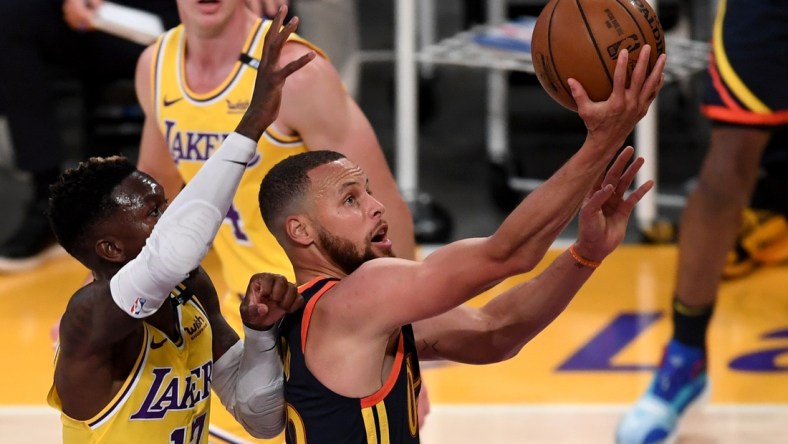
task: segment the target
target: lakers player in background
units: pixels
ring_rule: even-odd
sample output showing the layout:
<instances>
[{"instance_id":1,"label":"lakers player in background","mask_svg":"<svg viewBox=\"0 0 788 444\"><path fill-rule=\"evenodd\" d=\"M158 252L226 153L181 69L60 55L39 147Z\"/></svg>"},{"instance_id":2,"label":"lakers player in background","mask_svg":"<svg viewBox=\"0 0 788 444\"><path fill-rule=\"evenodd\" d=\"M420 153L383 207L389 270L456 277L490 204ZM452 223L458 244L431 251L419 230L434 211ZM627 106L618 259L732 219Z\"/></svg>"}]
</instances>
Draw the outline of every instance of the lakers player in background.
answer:
<instances>
[{"instance_id":1,"label":"lakers player in background","mask_svg":"<svg viewBox=\"0 0 788 444\"><path fill-rule=\"evenodd\" d=\"M303 302L282 276L255 275L250 278L242 310L243 321L247 326L245 344L222 317L216 292L206 273L199 266L228 209L247 164L255 158L257 140L277 115L285 77L313 59L311 52L279 69L278 56L286 39L295 29L297 19L279 31L287 8L282 8L265 42L266 52L248 108L237 126L202 170L169 206L161 185L121 157L93 158L64 173L52 187L48 214L60 245L91 270L95 280L72 295L61 321L60 340L49 403L62 412L64 442L175 443L207 442L212 387L229 410L250 419L250 429L262 436L276 436L284 426L281 367L273 324L288 310L297 309ZM253 410L243 411L246 405L256 406Z\"/></svg>"},{"instance_id":2,"label":"lakers player in background","mask_svg":"<svg viewBox=\"0 0 788 444\"><path fill-rule=\"evenodd\" d=\"M194 177L222 140L235 126L246 108L263 49L261 43L271 24L247 9L244 0L177 0L182 25L169 31L143 53L138 64L136 79L137 95L145 114L138 167L163 185L168 196L173 196ZM386 205L392 228L389 234L399 257L411 259L415 256L413 221L407 205L399 193L376 136L367 118L345 89L336 70L327 59L319 55L305 67L292 75L284 86L279 116L265 132L258 145L258 153L250 163L214 244L229 291L222 299L225 315L236 313L249 276L262 270L286 275L291 282L295 279L289 259L260 219L257 201L259 183L272 166L288 156L314 149L335 149L359 164L369 175L376 197ZM282 63L292 60L318 48L296 35L292 35L282 50ZM220 429L239 428L230 418L217 415L215 423ZM229 321L236 329L240 328L239 319L230 317Z\"/></svg>"}]
</instances>

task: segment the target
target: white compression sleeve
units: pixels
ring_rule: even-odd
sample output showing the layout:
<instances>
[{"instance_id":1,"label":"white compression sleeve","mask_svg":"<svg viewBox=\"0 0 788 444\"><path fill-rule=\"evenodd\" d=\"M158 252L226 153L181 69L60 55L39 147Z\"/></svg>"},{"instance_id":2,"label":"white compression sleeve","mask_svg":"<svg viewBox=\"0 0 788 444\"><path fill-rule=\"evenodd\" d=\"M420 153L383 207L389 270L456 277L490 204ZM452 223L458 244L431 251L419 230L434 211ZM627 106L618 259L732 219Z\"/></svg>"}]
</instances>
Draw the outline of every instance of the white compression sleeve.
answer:
<instances>
[{"instance_id":1,"label":"white compression sleeve","mask_svg":"<svg viewBox=\"0 0 788 444\"><path fill-rule=\"evenodd\" d=\"M285 423L283 380L283 367L276 347L277 335L275 328L268 331L257 331L244 327L245 339L242 346L240 341L228 350L219 360L214 363L212 379L212 387L224 406L251 435L258 438L274 438L283 430Z\"/></svg>"},{"instance_id":2,"label":"white compression sleeve","mask_svg":"<svg viewBox=\"0 0 788 444\"><path fill-rule=\"evenodd\" d=\"M198 267L208 250L229 208L247 164L255 154L257 143L250 139L237 133L231 133L190 182L177 196L158 222L139 255L121 268L109 282L113 299L119 307L131 316L138 318L146 317L156 312L168 296L172 288L188 276L191 271Z\"/></svg>"}]
</instances>

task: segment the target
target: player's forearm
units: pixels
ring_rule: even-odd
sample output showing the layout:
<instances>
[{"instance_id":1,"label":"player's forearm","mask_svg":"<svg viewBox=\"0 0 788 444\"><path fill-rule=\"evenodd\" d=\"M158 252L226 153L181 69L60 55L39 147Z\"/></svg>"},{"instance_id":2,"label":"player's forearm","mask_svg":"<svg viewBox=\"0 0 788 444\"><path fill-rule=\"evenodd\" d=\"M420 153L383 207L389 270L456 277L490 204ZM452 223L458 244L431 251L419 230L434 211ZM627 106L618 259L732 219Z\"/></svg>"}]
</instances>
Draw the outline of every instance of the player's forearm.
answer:
<instances>
[{"instance_id":1,"label":"player's forearm","mask_svg":"<svg viewBox=\"0 0 788 444\"><path fill-rule=\"evenodd\" d=\"M527 272L537 265L554 241L572 220L589 192L595 184L611 160L613 153L608 157L600 155L598 149L587 142L575 155L550 178L536 190L530 193L504 221L499 228L489 239L490 256L495 259L513 266L516 272Z\"/></svg>"},{"instance_id":2,"label":"player's forearm","mask_svg":"<svg viewBox=\"0 0 788 444\"><path fill-rule=\"evenodd\" d=\"M542 331L560 315L592 274L595 269L579 264L566 250L546 269L537 277L521 284L498 296L481 308L485 318L492 320L488 331L480 334L483 338L484 347L465 347L469 349L481 350L483 362L497 362L511 358L520 351L522 347Z\"/></svg>"},{"instance_id":3,"label":"player's forearm","mask_svg":"<svg viewBox=\"0 0 788 444\"><path fill-rule=\"evenodd\" d=\"M113 298L120 308L133 317L142 318L155 313L167 297L172 288L187 277L189 272L197 268L207 252L228 210L246 166L256 151L257 142L233 132L224 142L220 148L205 164L169 207L156 225L140 254L122 268L109 282Z\"/></svg>"},{"instance_id":4,"label":"player's forearm","mask_svg":"<svg viewBox=\"0 0 788 444\"><path fill-rule=\"evenodd\" d=\"M225 407L248 432L257 438L273 438L281 432L285 424L283 380L283 369L276 345L276 330L258 331L244 327L246 341L238 343L228 350L214 365L213 387Z\"/></svg>"}]
</instances>

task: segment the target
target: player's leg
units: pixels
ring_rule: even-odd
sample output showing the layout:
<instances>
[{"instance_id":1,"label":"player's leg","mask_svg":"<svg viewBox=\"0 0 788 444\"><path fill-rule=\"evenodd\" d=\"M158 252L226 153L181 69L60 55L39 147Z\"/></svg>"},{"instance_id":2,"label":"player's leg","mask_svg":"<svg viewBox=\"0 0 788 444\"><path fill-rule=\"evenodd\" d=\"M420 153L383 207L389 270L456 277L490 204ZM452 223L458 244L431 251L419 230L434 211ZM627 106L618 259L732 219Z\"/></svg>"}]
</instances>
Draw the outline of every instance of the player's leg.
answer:
<instances>
[{"instance_id":1,"label":"player's leg","mask_svg":"<svg viewBox=\"0 0 788 444\"><path fill-rule=\"evenodd\" d=\"M622 443L661 443L673 436L684 413L707 390L706 361L706 335L727 254L732 247L741 223L742 210L751 200L763 154L775 127L788 124L788 89L780 79L788 75L788 65L775 63L774 52L788 47L785 18L788 11L785 6L767 2L747 2L739 0L722 0L715 24L713 47L703 111L713 122L710 146L699 176L699 182L688 200L679 229L679 265L672 312L674 331L652 383L647 391L623 419L617 430L617 442ZM755 42L770 42L776 47L762 48Z\"/></svg>"},{"instance_id":2,"label":"player's leg","mask_svg":"<svg viewBox=\"0 0 788 444\"><path fill-rule=\"evenodd\" d=\"M742 224L737 236L734 247L728 252L725 266L722 277L727 280L740 278L763 266L788 264L788 126L783 126L776 129L764 153L757 183L749 207L742 212Z\"/></svg>"}]
</instances>

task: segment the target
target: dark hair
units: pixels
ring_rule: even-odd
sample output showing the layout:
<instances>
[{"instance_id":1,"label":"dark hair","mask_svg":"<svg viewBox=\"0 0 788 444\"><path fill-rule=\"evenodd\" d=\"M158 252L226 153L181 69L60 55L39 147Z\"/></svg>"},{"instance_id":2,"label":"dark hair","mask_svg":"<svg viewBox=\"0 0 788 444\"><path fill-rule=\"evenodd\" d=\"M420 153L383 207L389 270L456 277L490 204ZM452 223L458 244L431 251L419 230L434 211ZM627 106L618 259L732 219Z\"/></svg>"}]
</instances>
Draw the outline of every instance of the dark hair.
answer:
<instances>
[{"instance_id":1,"label":"dark hair","mask_svg":"<svg viewBox=\"0 0 788 444\"><path fill-rule=\"evenodd\" d=\"M104 158L93 157L66 171L50 187L50 193L48 214L51 227L59 242L71 255L77 257L76 251L85 236L92 228L94 224L110 214L118 205L109 198L114 188L127 177L138 170L123 156L112 156Z\"/></svg>"},{"instance_id":2,"label":"dark hair","mask_svg":"<svg viewBox=\"0 0 788 444\"><path fill-rule=\"evenodd\" d=\"M343 154L337 152L325 150L318 150L301 153L284 159L274 166L263 179L258 196L258 201L262 217L269 230L274 234L282 227L275 227L276 222L291 203L299 201L310 185L310 180L308 176L308 172L319 166L345 158Z\"/></svg>"}]
</instances>

